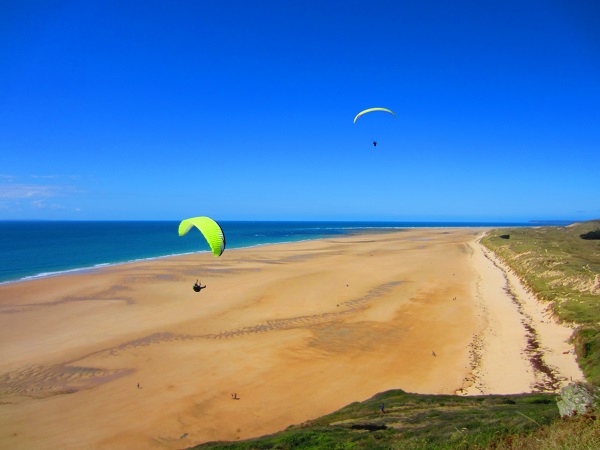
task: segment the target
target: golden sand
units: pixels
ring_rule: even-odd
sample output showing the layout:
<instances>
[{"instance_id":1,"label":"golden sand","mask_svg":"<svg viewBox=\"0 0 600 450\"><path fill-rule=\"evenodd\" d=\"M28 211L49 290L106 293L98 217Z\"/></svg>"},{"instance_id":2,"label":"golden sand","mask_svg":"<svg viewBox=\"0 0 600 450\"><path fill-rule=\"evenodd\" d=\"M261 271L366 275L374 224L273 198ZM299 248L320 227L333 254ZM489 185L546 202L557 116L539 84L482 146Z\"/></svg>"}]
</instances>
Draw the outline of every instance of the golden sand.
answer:
<instances>
[{"instance_id":1,"label":"golden sand","mask_svg":"<svg viewBox=\"0 0 600 450\"><path fill-rule=\"evenodd\" d=\"M113 266L93 271L0 286L0 448L23 449L118 449L181 448L212 440L236 440L268 434L335 410L385 390L398 388L415 393L513 393L530 391L544 381L527 350L528 332L521 319L527 315L531 328L537 329L548 364L559 381L581 377L566 340L570 331L555 324L503 266L485 253L476 240L482 229L417 229L389 233L344 237L227 251L220 259L207 253ZM191 287L198 276L207 288L196 294ZM508 283L522 296L507 293ZM532 306L528 313L519 302Z\"/></svg>"}]
</instances>

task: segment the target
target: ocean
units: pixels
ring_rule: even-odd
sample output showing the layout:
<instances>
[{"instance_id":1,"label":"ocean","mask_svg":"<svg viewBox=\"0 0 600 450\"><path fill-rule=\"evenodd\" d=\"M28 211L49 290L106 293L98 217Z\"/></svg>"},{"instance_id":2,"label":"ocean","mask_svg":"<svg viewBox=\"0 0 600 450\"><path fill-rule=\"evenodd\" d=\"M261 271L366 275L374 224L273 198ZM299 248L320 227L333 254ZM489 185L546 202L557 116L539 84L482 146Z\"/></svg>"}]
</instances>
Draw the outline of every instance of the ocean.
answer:
<instances>
[{"instance_id":1,"label":"ocean","mask_svg":"<svg viewBox=\"0 0 600 450\"><path fill-rule=\"evenodd\" d=\"M72 271L87 270L100 266L211 250L197 229L182 237L177 236L179 222L173 221L0 221L0 283L50 276ZM278 243L291 242L377 231L394 230L408 228L452 227L484 227L533 226L529 223L419 222L286 222L264 221L218 221L226 235L227 249L231 249Z\"/></svg>"}]
</instances>

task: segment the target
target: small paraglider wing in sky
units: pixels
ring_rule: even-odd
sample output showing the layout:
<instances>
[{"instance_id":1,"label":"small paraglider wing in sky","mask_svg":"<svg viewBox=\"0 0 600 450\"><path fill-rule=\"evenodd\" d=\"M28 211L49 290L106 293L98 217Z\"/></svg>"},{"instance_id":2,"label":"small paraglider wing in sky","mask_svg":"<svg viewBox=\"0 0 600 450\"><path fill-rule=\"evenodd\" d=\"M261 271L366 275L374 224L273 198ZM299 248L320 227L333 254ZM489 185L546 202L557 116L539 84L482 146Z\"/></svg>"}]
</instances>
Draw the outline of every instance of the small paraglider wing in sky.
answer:
<instances>
[{"instance_id":1,"label":"small paraglider wing in sky","mask_svg":"<svg viewBox=\"0 0 600 450\"><path fill-rule=\"evenodd\" d=\"M225 236L219 224L212 219L203 216L201 217L196 217L183 220L179 226L179 236L182 236L188 233L192 227L198 228L208 243L214 255L219 257L224 252L226 244Z\"/></svg>"},{"instance_id":2,"label":"small paraglider wing in sky","mask_svg":"<svg viewBox=\"0 0 600 450\"><path fill-rule=\"evenodd\" d=\"M387 112L391 114L396 118L396 114L392 111L386 108L370 108L362 111L358 113L354 119L354 123L356 123L357 119L363 115L370 112L379 111Z\"/></svg>"}]
</instances>

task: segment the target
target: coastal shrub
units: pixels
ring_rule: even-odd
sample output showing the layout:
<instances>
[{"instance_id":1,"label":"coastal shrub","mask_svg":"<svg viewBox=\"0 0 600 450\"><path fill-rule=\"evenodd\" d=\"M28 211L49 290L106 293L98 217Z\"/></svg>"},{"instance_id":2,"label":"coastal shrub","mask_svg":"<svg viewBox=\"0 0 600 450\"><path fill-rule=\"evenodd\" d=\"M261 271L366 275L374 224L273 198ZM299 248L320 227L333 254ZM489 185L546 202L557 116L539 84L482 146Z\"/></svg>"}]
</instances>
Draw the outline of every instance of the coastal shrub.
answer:
<instances>
[{"instance_id":1,"label":"coastal shrub","mask_svg":"<svg viewBox=\"0 0 600 450\"><path fill-rule=\"evenodd\" d=\"M581 238L587 240L600 240L600 229L598 229L580 235Z\"/></svg>"},{"instance_id":2,"label":"coastal shrub","mask_svg":"<svg viewBox=\"0 0 600 450\"><path fill-rule=\"evenodd\" d=\"M596 327L586 326L588 327L579 327L574 333L572 340L575 346L575 350L578 357L578 362L588 380L598 385L600 380L600 330Z\"/></svg>"},{"instance_id":3,"label":"coastal shrub","mask_svg":"<svg viewBox=\"0 0 600 450\"><path fill-rule=\"evenodd\" d=\"M576 416L576 417L558 421L549 426L543 426L529 435L512 435L502 438L494 443L493 448L497 450L569 450L596 449L600 448L600 420L592 416Z\"/></svg>"}]
</instances>

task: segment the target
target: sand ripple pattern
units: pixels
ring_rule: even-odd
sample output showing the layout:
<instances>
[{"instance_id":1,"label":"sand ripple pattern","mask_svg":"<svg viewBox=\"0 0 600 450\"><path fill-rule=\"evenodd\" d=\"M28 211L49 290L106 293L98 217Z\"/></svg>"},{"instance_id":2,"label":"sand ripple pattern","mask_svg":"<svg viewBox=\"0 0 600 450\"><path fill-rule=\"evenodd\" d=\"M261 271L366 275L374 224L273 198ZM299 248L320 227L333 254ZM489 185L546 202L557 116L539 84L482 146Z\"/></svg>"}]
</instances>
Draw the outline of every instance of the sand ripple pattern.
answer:
<instances>
[{"instance_id":1,"label":"sand ripple pattern","mask_svg":"<svg viewBox=\"0 0 600 450\"><path fill-rule=\"evenodd\" d=\"M391 291L393 287L402 282L391 282L372 289L362 297L343 302L338 305L339 311L313 315L300 316L296 317L270 320L268 320L263 324L223 332L216 334L209 334L196 337L206 339L226 339L243 336L249 334L261 333L286 330L310 326L328 322L357 312L367 307L369 302Z\"/></svg>"},{"instance_id":2,"label":"sand ripple pattern","mask_svg":"<svg viewBox=\"0 0 600 450\"><path fill-rule=\"evenodd\" d=\"M63 364L48 367L42 366L30 366L0 375L0 398L4 399L1 403L11 403L5 399L19 397L43 398L55 395L72 393L102 384L129 374L133 371L127 369L111 370L92 368L88 367L68 366Z\"/></svg>"},{"instance_id":3,"label":"sand ripple pattern","mask_svg":"<svg viewBox=\"0 0 600 450\"><path fill-rule=\"evenodd\" d=\"M308 327L330 322L367 308L370 302L388 293L402 282L390 282L374 288L362 296L339 304L336 312L269 320L259 324L214 334L187 335L168 332L154 334L126 342L112 348L104 349L58 365L50 366L30 366L0 375L0 403L10 403L10 399L21 397L41 398L56 395L72 393L108 382L131 373L130 369L109 370L97 368L80 366L76 363L94 355L106 355L115 356L120 352L135 348L169 342L208 339L212 340L231 339L259 333L266 333Z\"/></svg>"},{"instance_id":4,"label":"sand ripple pattern","mask_svg":"<svg viewBox=\"0 0 600 450\"><path fill-rule=\"evenodd\" d=\"M357 312L367 307L370 302L379 297L388 293L397 285L401 283L396 281L384 284L372 289L363 296L358 298L343 302L338 305L339 311L327 313L269 320L256 325L215 333L197 335L187 334L178 334L169 332L157 333L127 342L113 348L100 351L95 354L107 352L115 356L118 352L132 348L167 342L206 339L218 340L235 338L253 334L281 331L311 326L329 322Z\"/></svg>"}]
</instances>

